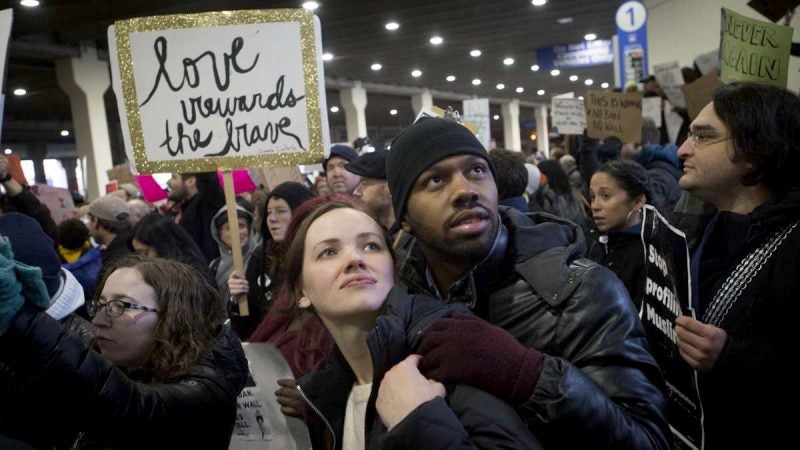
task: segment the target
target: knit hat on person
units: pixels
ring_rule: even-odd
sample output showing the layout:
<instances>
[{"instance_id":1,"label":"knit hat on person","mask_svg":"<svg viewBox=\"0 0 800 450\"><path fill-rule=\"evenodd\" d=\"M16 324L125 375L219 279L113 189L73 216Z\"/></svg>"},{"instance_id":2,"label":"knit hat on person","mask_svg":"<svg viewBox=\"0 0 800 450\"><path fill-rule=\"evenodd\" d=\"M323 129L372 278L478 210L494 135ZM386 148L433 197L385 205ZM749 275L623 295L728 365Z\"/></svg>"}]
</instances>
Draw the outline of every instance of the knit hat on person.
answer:
<instances>
[{"instance_id":1,"label":"knit hat on person","mask_svg":"<svg viewBox=\"0 0 800 450\"><path fill-rule=\"evenodd\" d=\"M303 184L296 182L284 182L275 187L268 195L268 200L274 197L282 199L286 202L292 211L294 211L305 201L315 196L313 192Z\"/></svg>"},{"instance_id":2,"label":"knit hat on person","mask_svg":"<svg viewBox=\"0 0 800 450\"><path fill-rule=\"evenodd\" d=\"M3 214L0 218L0 235L8 237L13 249L14 259L27 265L40 268L42 272L42 278L45 284L49 296L53 297L58 290L60 285L61 262L55 249L53 240L46 234L38 222L29 216L13 212Z\"/></svg>"},{"instance_id":3,"label":"knit hat on person","mask_svg":"<svg viewBox=\"0 0 800 450\"><path fill-rule=\"evenodd\" d=\"M128 219L129 211L126 201L114 195L105 195L96 199L90 204L89 211L91 215L100 219L111 221L123 221Z\"/></svg>"},{"instance_id":4,"label":"knit hat on person","mask_svg":"<svg viewBox=\"0 0 800 450\"><path fill-rule=\"evenodd\" d=\"M324 160L323 164L323 168L327 171L327 164L330 159L336 156L340 157L344 159L349 162L357 158L359 156L354 149L347 145L343 144L336 144L331 147L330 151L330 155Z\"/></svg>"},{"instance_id":5,"label":"knit hat on person","mask_svg":"<svg viewBox=\"0 0 800 450\"><path fill-rule=\"evenodd\" d=\"M484 159L494 175L495 171L487 151L473 133L462 125L451 120L439 118L422 118L400 133L394 140L388 153L386 165L387 180L392 197L392 202L398 224L404 218L409 198L414 185L421 174L431 166L446 158L459 155L474 155Z\"/></svg>"},{"instance_id":6,"label":"knit hat on person","mask_svg":"<svg viewBox=\"0 0 800 450\"><path fill-rule=\"evenodd\" d=\"M527 170L528 174L528 182L526 187L526 191L530 196L537 191L540 186L541 178L541 173L537 166L530 163L526 163L525 166Z\"/></svg>"}]
</instances>

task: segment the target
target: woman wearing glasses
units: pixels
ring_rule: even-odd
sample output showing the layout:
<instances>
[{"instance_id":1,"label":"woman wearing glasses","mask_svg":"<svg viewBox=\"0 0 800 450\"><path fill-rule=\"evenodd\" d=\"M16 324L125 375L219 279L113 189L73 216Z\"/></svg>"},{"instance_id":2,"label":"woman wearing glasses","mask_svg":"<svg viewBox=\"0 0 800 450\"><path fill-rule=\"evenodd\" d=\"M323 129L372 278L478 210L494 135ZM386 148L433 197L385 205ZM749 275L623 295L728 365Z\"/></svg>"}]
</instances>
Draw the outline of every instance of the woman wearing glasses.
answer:
<instances>
[{"instance_id":1,"label":"woman wearing glasses","mask_svg":"<svg viewBox=\"0 0 800 450\"><path fill-rule=\"evenodd\" d=\"M93 317L96 352L88 349L66 334L63 328L31 304L36 285L21 286L27 301L19 300L18 311L11 319L7 331L0 335L0 360L12 369L21 388L15 400L0 399L0 434L12 434L40 447L93 448L227 448L235 419L236 399L246 380L248 369L240 344L224 322L226 318L223 303L216 291L197 270L175 261L137 256L120 261L99 284L99 296L87 309ZM4 310L14 299L4 294L0 299L0 310ZM47 412L48 425L44 433L41 427L42 410ZM14 292L7 289L12 284L3 284L3 293Z\"/></svg>"}]
</instances>

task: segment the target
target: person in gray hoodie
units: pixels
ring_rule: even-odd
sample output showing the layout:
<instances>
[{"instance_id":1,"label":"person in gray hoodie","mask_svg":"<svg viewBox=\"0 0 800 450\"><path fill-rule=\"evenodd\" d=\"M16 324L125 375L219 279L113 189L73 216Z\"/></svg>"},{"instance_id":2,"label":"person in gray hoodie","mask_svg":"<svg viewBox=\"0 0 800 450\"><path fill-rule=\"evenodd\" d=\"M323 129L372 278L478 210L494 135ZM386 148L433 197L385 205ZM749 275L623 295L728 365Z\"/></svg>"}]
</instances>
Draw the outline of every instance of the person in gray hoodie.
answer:
<instances>
[{"instance_id":1,"label":"person in gray hoodie","mask_svg":"<svg viewBox=\"0 0 800 450\"><path fill-rule=\"evenodd\" d=\"M222 206L214 216L211 223L211 236L218 244L220 256L209 263L209 267L224 298L230 297L227 281L234 269L232 250L230 245L231 241L231 228L228 221L227 208ZM241 246L244 265L246 268L255 250L260 245L260 240L255 232L253 225L253 213L239 203L236 209L238 221L237 227Z\"/></svg>"}]
</instances>

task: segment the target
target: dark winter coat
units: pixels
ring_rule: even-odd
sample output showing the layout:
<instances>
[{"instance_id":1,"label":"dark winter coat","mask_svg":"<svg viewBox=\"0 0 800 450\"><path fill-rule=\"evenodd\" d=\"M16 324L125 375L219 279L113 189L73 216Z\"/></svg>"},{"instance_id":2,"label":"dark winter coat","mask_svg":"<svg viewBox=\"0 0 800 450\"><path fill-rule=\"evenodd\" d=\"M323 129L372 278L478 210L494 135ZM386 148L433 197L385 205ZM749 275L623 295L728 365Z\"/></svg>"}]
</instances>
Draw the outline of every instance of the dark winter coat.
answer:
<instances>
[{"instance_id":1,"label":"dark winter coat","mask_svg":"<svg viewBox=\"0 0 800 450\"><path fill-rule=\"evenodd\" d=\"M83 345L54 320L30 304L26 304L0 339L0 353L2 360L15 370L17 379L24 381L30 396L11 410L3 408L9 403L0 398L0 429L7 435L47 448L136 448L183 448L228 449L236 412L236 398L244 385L248 372L247 362L240 344L230 329L224 326L213 350L207 353L180 378L168 383L156 384L139 383L130 378L112 363Z\"/></svg>"},{"instance_id":2,"label":"dark winter coat","mask_svg":"<svg viewBox=\"0 0 800 450\"><path fill-rule=\"evenodd\" d=\"M218 179L216 172L198 173L196 178L198 193L192 197L183 201L180 207L180 218L178 224L193 238L200 248L207 261L212 261L219 256L219 249L217 243L211 235L211 227L212 219L219 209L225 205L224 193Z\"/></svg>"},{"instance_id":3,"label":"dark winter coat","mask_svg":"<svg viewBox=\"0 0 800 450\"><path fill-rule=\"evenodd\" d=\"M530 429L546 448L617 449L668 449L671 445L671 438L665 415L667 402L663 389L663 381L659 368L647 349L646 337L636 312L623 284L608 269L581 257L586 252L582 232L575 225L546 214L523 214L500 206L501 224L492 250L480 265L449 289L448 302L474 304L473 311L490 322L507 330L521 343L544 352L543 368L532 397L517 407ZM427 266L420 251L416 248L401 271L401 276L412 292L436 293L436 288L427 282Z\"/></svg>"},{"instance_id":4,"label":"dark winter coat","mask_svg":"<svg viewBox=\"0 0 800 450\"><path fill-rule=\"evenodd\" d=\"M588 235L588 247L587 258L612 270L623 283L628 291L637 311L641 308L645 285L645 257L643 244L641 238L641 224L624 230L602 234L594 228Z\"/></svg>"},{"instance_id":5,"label":"dark winter coat","mask_svg":"<svg viewBox=\"0 0 800 450\"><path fill-rule=\"evenodd\" d=\"M451 315L455 311L467 313L466 308L448 305L426 296L408 294L403 286L396 286L390 293L385 305L386 310L378 319L374 330L368 337L368 344L373 362L374 379L366 414L366 428L365 447L369 449L491 449L498 448L535 450L542 448L513 408L497 398L470 386L458 385L449 387L446 399L438 398L422 404L388 432L376 412L375 404L380 382L387 371L406 357L417 347L424 330L437 319ZM298 388L309 405L307 409L307 421L314 449L341 449L344 422L348 397L356 378L338 348L334 347L326 366L302 379Z\"/></svg>"},{"instance_id":6,"label":"dark winter coat","mask_svg":"<svg viewBox=\"0 0 800 450\"><path fill-rule=\"evenodd\" d=\"M797 318L800 313L800 264L798 260L800 247L800 190L793 190L782 198L771 200L757 208L749 216L725 212L715 215L706 227L702 240L692 253L693 282L700 312L699 321L709 322L706 312L711 301L729 276L742 261L774 233L792 229L754 277L738 276L734 285L741 289L741 294L718 325L727 332L726 342L711 372L699 374L699 386L704 412L706 449L745 448L782 448L795 437L795 415L785 411L781 404L792 407L800 400L800 391L794 371L789 370L800 358L800 347L796 334Z\"/></svg>"}]
</instances>

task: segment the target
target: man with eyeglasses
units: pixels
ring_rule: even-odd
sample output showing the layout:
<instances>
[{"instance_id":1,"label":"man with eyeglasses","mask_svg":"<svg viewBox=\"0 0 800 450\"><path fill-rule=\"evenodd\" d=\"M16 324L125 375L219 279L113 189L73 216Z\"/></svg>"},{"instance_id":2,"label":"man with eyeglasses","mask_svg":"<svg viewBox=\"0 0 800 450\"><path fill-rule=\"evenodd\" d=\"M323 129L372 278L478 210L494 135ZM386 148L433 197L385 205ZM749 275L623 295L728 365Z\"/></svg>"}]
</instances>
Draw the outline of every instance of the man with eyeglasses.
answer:
<instances>
[{"instance_id":1,"label":"man with eyeglasses","mask_svg":"<svg viewBox=\"0 0 800 450\"><path fill-rule=\"evenodd\" d=\"M800 252L800 101L796 94L772 86L735 82L720 89L692 123L689 137L677 153L685 165L679 185L717 210L704 225L691 259L693 298L697 319L686 316L678 317L676 329L678 347L682 358L699 372L699 386L704 414L705 448L779 448L794 434L790 416L778 412L777 401L795 404L800 392L794 376L787 368L798 359L798 339L794 332L800 301L800 266L797 258Z\"/></svg>"}]
</instances>

